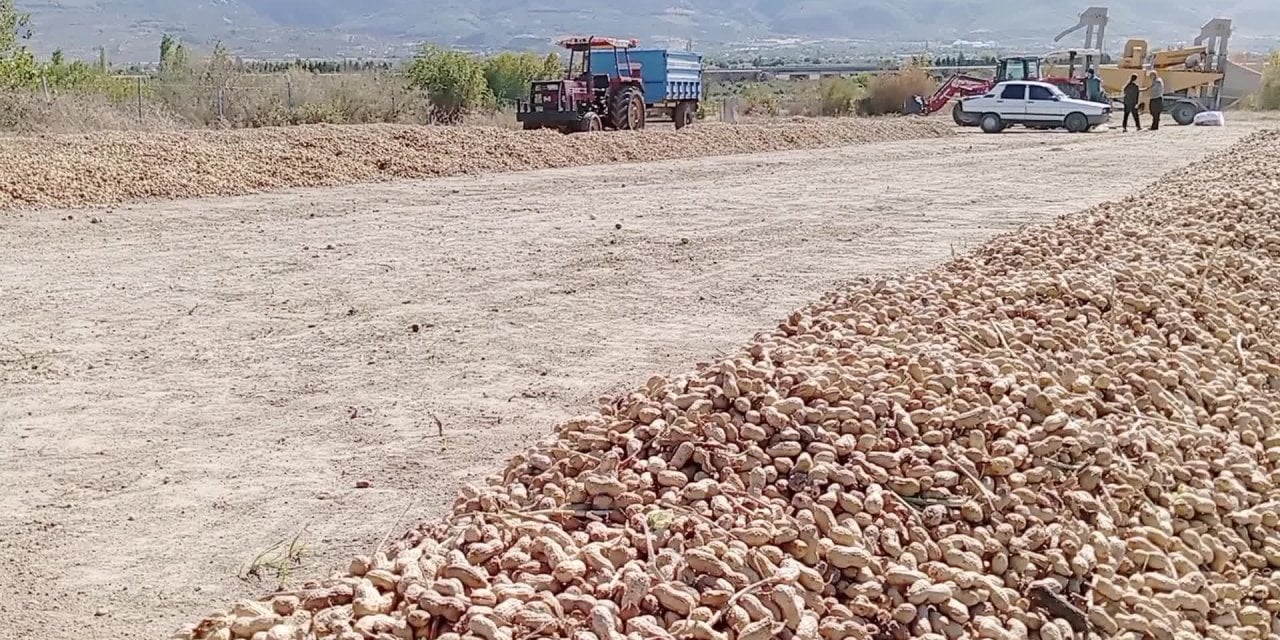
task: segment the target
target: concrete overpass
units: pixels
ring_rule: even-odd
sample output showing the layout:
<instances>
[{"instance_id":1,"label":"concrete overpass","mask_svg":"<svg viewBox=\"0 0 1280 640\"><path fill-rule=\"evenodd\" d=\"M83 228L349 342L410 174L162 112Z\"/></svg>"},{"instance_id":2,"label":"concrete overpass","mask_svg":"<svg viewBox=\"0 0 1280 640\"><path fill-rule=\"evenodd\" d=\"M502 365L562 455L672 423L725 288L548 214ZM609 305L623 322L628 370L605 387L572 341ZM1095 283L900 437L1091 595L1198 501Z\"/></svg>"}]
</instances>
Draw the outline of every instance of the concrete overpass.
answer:
<instances>
[{"instance_id":1,"label":"concrete overpass","mask_svg":"<svg viewBox=\"0 0 1280 640\"><path fill-rule=\"evenodd\" d=\"M709 68L704 70L704 77L708 80L729 81L761 81L779 78L804 79L815 79L834 76L873 75L897 72L900 67L865 64L800 64L759 67L724 69ZM947 76L955 73L994 72L995 65L932 66L925 69L934 76Z\"/></svg>"}]
</instances>

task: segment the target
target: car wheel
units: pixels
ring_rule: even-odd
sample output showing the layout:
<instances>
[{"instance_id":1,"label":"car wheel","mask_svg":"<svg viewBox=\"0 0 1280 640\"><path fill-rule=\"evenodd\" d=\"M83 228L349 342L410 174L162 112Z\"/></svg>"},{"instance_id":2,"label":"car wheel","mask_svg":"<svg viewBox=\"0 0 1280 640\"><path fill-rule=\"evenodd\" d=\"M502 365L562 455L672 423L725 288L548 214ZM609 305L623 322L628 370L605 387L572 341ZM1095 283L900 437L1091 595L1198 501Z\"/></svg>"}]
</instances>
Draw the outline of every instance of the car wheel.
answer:
<instances>
[{"instance_id":1,"label":"car wheel","mask_svg":"<svg viewBox=\"0 0 1280 640\"><path fill-rule=\"evenodd\" d=\"M1064 125L1067 130L1072 133L1080 133L1088 131L1089 127L1088 118L1082 113L1076 112L1068 115L1064 121Z\"/></svg>"},{"instance_id":2,"label":"car wheel","mask_svg":"<svg viewBox=\"0 0 1280 640\"><path fill-rule=\"evenodd\" d=\"M1004 124L1000 116L996 114L990 113L982 116L980 123L981 130L985 133L998 133L1004 130Z\"/></svg>"}]
</instances>

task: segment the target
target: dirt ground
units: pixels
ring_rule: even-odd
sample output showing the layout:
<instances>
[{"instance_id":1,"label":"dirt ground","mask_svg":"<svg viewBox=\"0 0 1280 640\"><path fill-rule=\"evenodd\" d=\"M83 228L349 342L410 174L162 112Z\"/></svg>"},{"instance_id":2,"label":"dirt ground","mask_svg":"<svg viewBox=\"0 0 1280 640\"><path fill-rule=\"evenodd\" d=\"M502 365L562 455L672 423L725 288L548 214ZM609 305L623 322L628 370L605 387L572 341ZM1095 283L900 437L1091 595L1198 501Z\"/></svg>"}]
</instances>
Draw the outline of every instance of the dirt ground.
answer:
<instances>
[{"instance_id":1,"label":"dirt ground","mask_svg":"<svg viewBox=\"0 0 1280 640\"><path fill-rule=\"evenodd\" d=\"M276 588L277 574L262 566L258 578L241 578L259 553L296 536L304 554L287 579L324 575L416 520L439 514L461 483L478 481L560 419L590 407L600 395L638 385L652 372L682 370L740 342L852 275L922 268L1013 228L1133 192L1164 172L1225 146L1265 123L1234 123L1230 128L1169 128L1156 134L963 133L954 138L799 152L492 175L86 210L13 213L0 217L0 398L0 638L156 638L232 601Z\"/></svg>"}]
</instances>

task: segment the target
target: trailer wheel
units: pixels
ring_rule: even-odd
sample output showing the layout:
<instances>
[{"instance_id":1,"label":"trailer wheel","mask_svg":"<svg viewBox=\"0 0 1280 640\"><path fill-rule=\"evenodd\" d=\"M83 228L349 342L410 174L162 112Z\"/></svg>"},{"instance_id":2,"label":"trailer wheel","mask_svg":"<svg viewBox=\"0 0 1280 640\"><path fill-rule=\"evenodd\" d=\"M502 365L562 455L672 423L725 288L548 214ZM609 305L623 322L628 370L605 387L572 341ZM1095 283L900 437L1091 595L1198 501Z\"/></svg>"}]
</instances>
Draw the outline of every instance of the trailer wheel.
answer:
<instances>
[{"instance_id":1,"label":"trailer wheel","mask_svg":"<svg viewBox=\"0 0 1280 640\"><path fill-rule=\"evenodd\" d=\"M1184 126L1192 124L1199 110L1196 105L1189 102L1180 102L1173 107L1170 115L1177 124Z\"/></svg>"},{"instance_id":2,"label":"trailer wheel","mask_svg":"<svg viewBox=\"0 0 1280 640\"><path fill-rule=\"evenodd\" d=\"M644 128L645 120L645 105L643 95L639 88L634 86L623 88L614 95L611 105L611 120L615 129L622 130L639 130Z\"/></svg>"},{"instance_id":3,"label":"trailer wheel","mask_svg":"<svg viewBox=\"0 0 1280 640\"><path fill-rule=\"evenodd\" d=\"M696 116L697 103L693 101L681 101L673 108L673 115L674 125L677 130L694 123Z\"/></svg>"}]
</instances>

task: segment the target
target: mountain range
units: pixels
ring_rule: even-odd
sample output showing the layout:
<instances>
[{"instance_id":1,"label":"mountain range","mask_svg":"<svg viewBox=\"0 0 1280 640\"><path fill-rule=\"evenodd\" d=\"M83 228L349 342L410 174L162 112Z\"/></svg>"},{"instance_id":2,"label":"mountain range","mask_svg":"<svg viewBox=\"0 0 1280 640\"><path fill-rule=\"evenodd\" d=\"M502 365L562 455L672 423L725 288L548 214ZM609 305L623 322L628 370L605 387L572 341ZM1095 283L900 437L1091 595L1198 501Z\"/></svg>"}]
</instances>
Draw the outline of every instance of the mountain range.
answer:
<instances>
[{"instance_id":1,"label":"mountain range","mask_svg":"<svg viewBox=\"0 0 1280 640\"><path fill-rule=\"evenodd\" d=\"M1053 34L1074 24L1084 5L1064 7L1056 0L1028 0L1012 5L990 0L632 0L626 3L591 4L548 0L134 0L16 0L18 9L32 14L33 48L46 53L60 47L70 55L91 56L101 46L117 62L147 62L156 60L160 35L168 32L198 50L220 42L245 57L393 57L405 55L423 41L479 49L544 47L552 37L569 33L592 33L635 37L656 46L693 41L698 49L712 50L789 38L853 41L949 43L955 39L1050 44ZM1138 35L1160 42L1188 42L1207 19L1218 16L1233 18L1236 28L1235 50L1280 46L1280 0L1223 0L1208 8L1198 0L1129 0L1110 5L1109 41ZM1082 36L1076 33L1063 42L1080 43Z\"/></svg>"}]
</instances>

